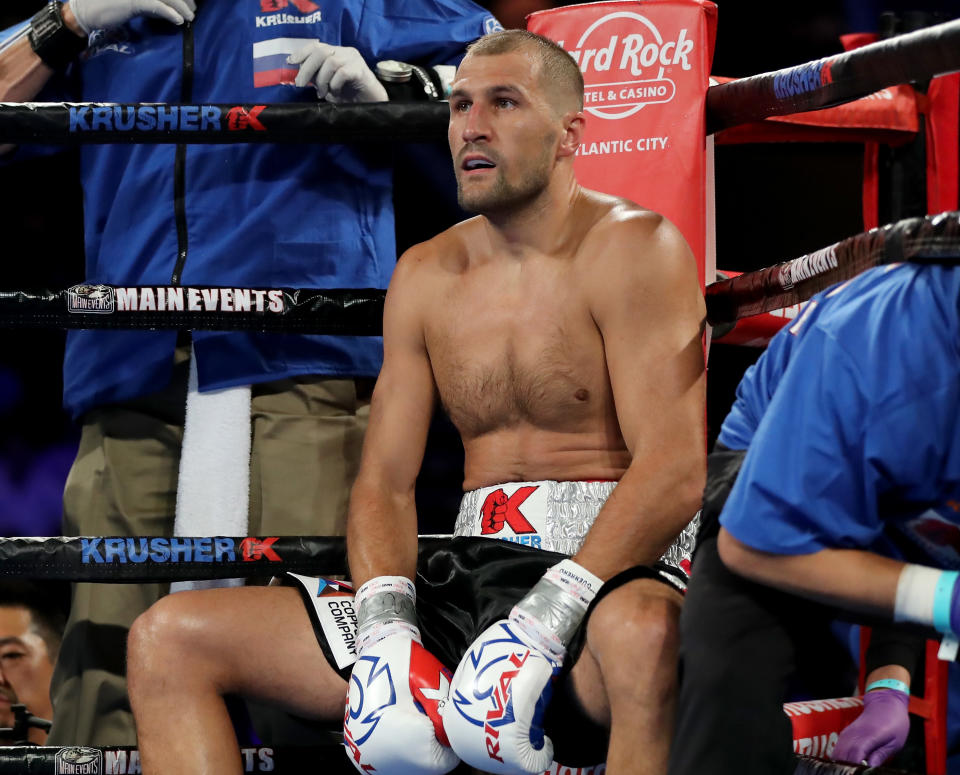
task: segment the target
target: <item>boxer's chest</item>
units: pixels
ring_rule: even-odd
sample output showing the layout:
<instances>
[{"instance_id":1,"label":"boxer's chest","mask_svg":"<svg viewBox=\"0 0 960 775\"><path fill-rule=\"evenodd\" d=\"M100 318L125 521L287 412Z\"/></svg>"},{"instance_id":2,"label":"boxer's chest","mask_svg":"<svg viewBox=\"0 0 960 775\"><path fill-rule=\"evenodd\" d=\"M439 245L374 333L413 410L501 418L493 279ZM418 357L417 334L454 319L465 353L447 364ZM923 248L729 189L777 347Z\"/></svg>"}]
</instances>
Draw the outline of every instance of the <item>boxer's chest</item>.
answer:
<instances>
[{"instance_id":1,"label":"boxer's chest","mask_svg":"<svg viewBox=\"0 0 960 775\"><path fill-rule=\"evenodd\" d=\"M427 328L427 344L442 403L465 439L524 422L553 429L572 429L612 404L600 333L594 323L576 275L569 263L532 263L525 265L467 273L449 286Z\"/></svg>"}]
</instances>

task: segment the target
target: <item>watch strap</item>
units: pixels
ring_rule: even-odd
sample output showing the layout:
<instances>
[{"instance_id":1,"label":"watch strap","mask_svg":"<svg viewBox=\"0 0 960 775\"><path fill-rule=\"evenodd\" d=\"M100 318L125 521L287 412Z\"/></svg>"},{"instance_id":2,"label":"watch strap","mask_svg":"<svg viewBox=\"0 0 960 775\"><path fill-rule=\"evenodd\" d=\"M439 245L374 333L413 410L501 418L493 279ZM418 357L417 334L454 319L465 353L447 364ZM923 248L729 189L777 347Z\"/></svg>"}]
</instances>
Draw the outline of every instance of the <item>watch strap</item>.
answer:
<instances>
[{"instance_id":1,"label":"watch strap","mask_svg":"<svg viewBox=\"0 0 960 775\"><path fill-rule=\"evenodd\" d=\"M31 47L38 57L55 70L63 69L87 48L87 38L76 35L64 22L62 14L62 2L54 0L46 5L32 17L29 25L28 36Z\"/></svg>"}]
</instances>

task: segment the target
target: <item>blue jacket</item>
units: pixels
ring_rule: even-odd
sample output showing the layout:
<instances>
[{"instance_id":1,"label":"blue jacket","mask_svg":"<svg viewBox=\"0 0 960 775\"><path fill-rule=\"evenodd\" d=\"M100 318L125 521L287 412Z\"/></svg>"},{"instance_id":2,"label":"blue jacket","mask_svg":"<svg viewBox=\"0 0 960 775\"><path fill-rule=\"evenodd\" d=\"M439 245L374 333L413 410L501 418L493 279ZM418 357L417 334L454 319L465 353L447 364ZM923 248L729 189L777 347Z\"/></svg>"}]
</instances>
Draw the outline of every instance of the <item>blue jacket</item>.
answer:
<instances>
[{"instance_id":1,"label":"blue jacket","mask_svg":"<svg viewBox=\"0 0 960 775\"><path fill-rule=\"evenodd\" d=\"M386 287L396 259L391 192L390 147L327 145L89 145L81 148L87 281L123 285L220 285L284 287ZM194 23L185 28L141 17L110 33L95 32L86 56L76 65L80 94L70 95L83 101L258 104L316 100L315 89L290 86L297 67L284 64L286 55L313 39L357 48L368 63L389 59L435 64L457 61L467 43L498 26L485 10L467 0L200 0ZM201 390L307 374L375 376L382 361L380 338L197 332L194 339ZM167 385L177 332L75 331L68 335L64 368L64 404L75 416L95 406L150 393ZM41 99L64 98L46 91Z\"/></svg>"}]
</instances>

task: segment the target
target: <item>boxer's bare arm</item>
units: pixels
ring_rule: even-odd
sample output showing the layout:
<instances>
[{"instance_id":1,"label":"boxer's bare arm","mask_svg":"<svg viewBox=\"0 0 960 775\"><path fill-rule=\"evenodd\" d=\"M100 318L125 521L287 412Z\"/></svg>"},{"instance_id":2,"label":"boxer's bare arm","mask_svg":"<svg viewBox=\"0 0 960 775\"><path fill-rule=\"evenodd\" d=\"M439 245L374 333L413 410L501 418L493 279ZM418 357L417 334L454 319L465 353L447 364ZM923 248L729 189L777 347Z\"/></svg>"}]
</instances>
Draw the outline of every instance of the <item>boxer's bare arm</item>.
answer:
<instances>
[{"instance_id":1,"label":"boxer's bare arm","mask_svg":"<svg viewBox=\"0 0 960 775\"><path fill-rule=\"evenodd\" d=\"M383 322L384 344L384 361L373 396L370 419L364 442L360 470L351 494L347 531L348 557L352 580L357 586L376 575L414 575L417 549L417 519L414 496L414 487L422 460L437 393L424 338L423 317L432 301L424 278L429 272L430 242L410 249L398 263L387 292Z\"/></svg>"},{"instance_id":2,"label":"boxer's bare arm","mask_svg":"<svg viewBox=\"0 0 960 775\"><path fill-rule=\"evenodd\" d=\"M723 561L731 570L754 581L821 602L849 609L889 616L893 613L899 576L904 566L903 562L859 549L825 549L808 554L790 555L773 554L757 550L738 540L722 527L718 542L718 550Z\"/></svg>"},{"instance_id":3,"label":"boxer's bare arm","mask_svg":"<svg viewBox=\"0 0 960 775\"><path fill-rule=\"evenodd\" d=\"M701 341L705 309L694 258L682 236L672 224L653 213L634 212L615 216L615 222L598 224L598 250L588 282L589 305L603 338L605 355L622 435L633 461L598 516L575 559L604 579L632 565L654 563L698 510L705 481L705 372Z\"/></svg>"}]
</instances>

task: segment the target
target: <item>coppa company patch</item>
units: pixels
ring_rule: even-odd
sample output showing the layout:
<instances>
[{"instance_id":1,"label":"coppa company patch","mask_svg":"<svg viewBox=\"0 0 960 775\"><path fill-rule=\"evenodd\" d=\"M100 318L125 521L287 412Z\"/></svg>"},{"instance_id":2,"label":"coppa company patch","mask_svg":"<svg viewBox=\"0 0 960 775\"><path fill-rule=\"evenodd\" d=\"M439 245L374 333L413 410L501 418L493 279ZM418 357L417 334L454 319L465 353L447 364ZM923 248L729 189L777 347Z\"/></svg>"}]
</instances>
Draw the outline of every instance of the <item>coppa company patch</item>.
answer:
<instances>
[{"instance_id":1,"label":"coppa company patch","mask_svg":"<svg viewBox=\"0 0 960 775\"><path fill-rule=\"evenodd\" d=\"M227 537L194 537L108 538L81 538L81 561L85 564L118 564L151 562L156 563L200 562L211 563L231 563L240 560L246 562L263 560L278 562L283 560L273 547L278 537L261 538L247 537L242 539Z\"/></svg>"},{"instance_id":2,"label":"coppa company patch","mask_svg":"<svg viewBox=\"0 0 960 775\"><path fill-rule=\"evenodd\" d=\"M331 653L338 667L342 669L354 663L357 659L356 644L357 617L354 605L354 592L351 586L339 581L302 575L291 572L287 574L296 580L307 591L307 598L312 606L316 619L322 630Z\"/></svg>"}]
</instances>

